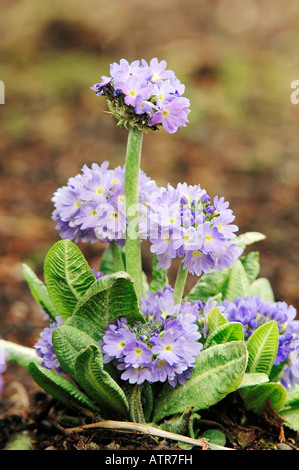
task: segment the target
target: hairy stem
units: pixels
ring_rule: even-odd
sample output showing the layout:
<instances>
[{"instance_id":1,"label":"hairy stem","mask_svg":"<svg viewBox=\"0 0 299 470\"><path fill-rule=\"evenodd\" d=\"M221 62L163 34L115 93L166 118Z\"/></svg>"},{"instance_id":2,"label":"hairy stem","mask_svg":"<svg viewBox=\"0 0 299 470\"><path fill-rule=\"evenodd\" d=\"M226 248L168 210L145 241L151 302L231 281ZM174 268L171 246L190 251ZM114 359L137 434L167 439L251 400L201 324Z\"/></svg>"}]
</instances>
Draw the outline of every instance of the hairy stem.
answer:
<instances>
[{"instance_id":1,"label":"hairy stem","mask_svg":"<svg viewBox=\"0 0 299 470\"><path fill-rule=\"evenodd\" d=\"M6 360L10 362L15 362L22 366L27 367L30 362L41 363L42 359L38 357L34 348L24 346L5 340L0 340L0 350L3 350Z\"/></svg>"},{"instance_id":2,"label":"hairy stem","mask_svg":"<svg viewBox=\"0 0 299 470\"><path fill-rule=\"evenodd\" d=\"M126 215L127 213L128 222L125 245L126 253L126 271L132 278L134 280L136 292L139 299L143 295L141 250L139 233L138 229L139 225L139 178L143 132L135 128L130 128L128 136L126 156L125 181Z\"/></svg>"},{"instance_id":3,"label":"hairy stem","mask_svg":"<svg viewBox=\"0 0 299 470\"><path fill-rule=\"evenodd\" d=\"M174 302L179 304L182 300L187 277L188 276L188 272L189 270L187 265L186 269L183 269L183 263L181 263L178 271L175 283L174 290Z\"/></svg>"},{"instance_id":4,"label":"hairy stem","mask_svg":"<svg viewBox=\"0 0 299 470\"><path fill-rule=\"evenodd\" d=\"M133 390L130 401L130 412L132 421L138 423L145 423L145 419L142 405L141 401L142 389L142 384L140 385L136 384Z\"/></svg>"}]
</instances>

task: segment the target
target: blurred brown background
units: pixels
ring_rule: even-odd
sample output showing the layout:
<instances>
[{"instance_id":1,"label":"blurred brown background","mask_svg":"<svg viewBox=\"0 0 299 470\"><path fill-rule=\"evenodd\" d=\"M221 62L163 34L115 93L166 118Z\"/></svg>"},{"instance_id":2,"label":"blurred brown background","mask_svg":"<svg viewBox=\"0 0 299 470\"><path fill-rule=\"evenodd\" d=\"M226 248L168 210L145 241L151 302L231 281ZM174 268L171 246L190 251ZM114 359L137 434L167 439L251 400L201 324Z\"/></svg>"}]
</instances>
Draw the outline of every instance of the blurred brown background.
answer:
<instances>
[{"instance_id":1,"label":"blurred brown background","mask_svg":"<svg viewBox=\"0 0 299 470\"><path fill-rule=\"evenodd\" d=\"M299 78L299 0L153 0L146 2L139 0L92 0L40 2L36 0L1 0L0 33L0 78L5 84L5 105L0 105L0 248L0 336L30 346L36 341L44 322L22 278L21 265L26 261L41 277L44 258L50 246L60 238L51 219L53 192L81 170L83 165L110 160L111 167L124 164L127 132L116 127L116 122L107 114L105 100L95 96L89 87L100 80L101 75L109 73L109 64L124 57L128 60L157 57L166 61L186 87L186 95L191 101L190 125L172 136L162 130L147 134L144 139L142 169L160 184L183 182L202 185L211 196L220 195L229 200L241 232L260 231L266 235L266 240L251 247L261 252L261 275L270 278L277 300L284 300L299 308L298 250L299 194L299 107L290 102L291 82ZM80 246L93 267L97 266L104 245Z\"/></svg>"}]
</instances>

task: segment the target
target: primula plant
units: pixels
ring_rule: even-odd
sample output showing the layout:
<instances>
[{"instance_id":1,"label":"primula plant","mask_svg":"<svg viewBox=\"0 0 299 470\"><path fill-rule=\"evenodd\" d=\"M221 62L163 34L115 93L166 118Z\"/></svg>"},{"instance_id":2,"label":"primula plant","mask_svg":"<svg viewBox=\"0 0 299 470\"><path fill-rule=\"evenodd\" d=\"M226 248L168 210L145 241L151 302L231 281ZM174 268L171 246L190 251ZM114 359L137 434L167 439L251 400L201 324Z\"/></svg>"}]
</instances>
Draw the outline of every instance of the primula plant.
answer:
<instances>
[{"instance_id":1,"label":"primula plant","mask_svg":"<svg viewBox=\"0 0 299 470\"><path fill-rule=\"evenodd\" d=\"M36 383L64 405L79 410L94 422L108 419L148 423L157 428L174 431L195 438L199 437L193 423L200 418L200 411L216 404L230 394L239 394L246 409L260 415L269 403L291 429L299 430L299 324L294 307L275 300L269 280L259 277L259 252L247 250L248 246L265 238L262 234L254 232L239 235L233 211L223 195L212 197L199 185L190 185L185 182L161 187L141 170L142 134L162 128L169 133L174 133L187 124L190 107L189 100L182 96L186 88L164 62L153 58L148 64L145 60L129 63L124 59L110 66L110 74L91 87L100 98L106 100L109 111L128 132L127 150L123 166L111 169L107 161L86 166L54 193L52 217L61 238L49 251L44 262L44 280L39 280L29 266L24 265L23 273L33 295L49 323L32 349L1 339L0 373L5 373L5 361L15 361L27 367ZM77 241L106 244L98 271L92 269L77 245ZM148 240L153 261L150 281L142 269L141 242ZM167 272L176 258L179 266L174 286L169 284ZM195 277L194 287L186 293L186 279L189 274Z\"/></svg>"}]
</instances>

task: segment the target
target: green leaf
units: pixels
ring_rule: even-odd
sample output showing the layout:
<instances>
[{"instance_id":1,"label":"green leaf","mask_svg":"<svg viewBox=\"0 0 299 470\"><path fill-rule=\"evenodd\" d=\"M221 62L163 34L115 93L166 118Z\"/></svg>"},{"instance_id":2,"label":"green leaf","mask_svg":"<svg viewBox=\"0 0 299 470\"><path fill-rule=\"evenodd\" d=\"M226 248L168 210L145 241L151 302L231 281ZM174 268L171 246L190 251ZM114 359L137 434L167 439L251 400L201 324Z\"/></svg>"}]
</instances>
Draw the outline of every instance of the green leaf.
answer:
<instances>
[{"instance_id":1,"label":"green leaf","mask_svg":"<svg viewBox=\"0 0 299 470\"><path fill-rule=\"evenodd\" d=\"M282 418L286 420L286 424L285 422L284 425L294 430L295 431L299 431L299 385L289 391L288 390L286 401L283 409L279 413Z\"/></svg>"},{"instance_id":2,"label":"green leaf","mask_svg":"<svg viewBox=\"0 0 299 470\"><path fill-rule=\"evenodd\" d=\"M101 411L101 416L105 418L128 419L129 415L129 406L125 394L119 386L103 368L102 354L99 348L93 345L91 345L78 354L75 363L75 380L90 398L97 403Z\"/></svg>"},{"instance_id":3,"label":"green leaf","mask_svg":"<svg viewBox=\"0 0 299 470\"><path fill-rule=\"evenodd\" d=\"M73 316L84 318L92 323L98 334L103 333L109 323L114 322L117 318L126 317L130 325L135 321L145 322L145 320L138 307L138 301L132 280L127 273L122 272L118 272L107 276L105 276L95 281L80 300L74 309Z\"/></svg>"},{"instance_id":4,"label":"green leaf","mask_svg":"<svg viewBox=\"0 0 299 470\"><path fill-rule=\"evenodd\" d=\"M228 283L227 286L224 297L229 301L233 302L235 298L242 297L246 297L249 293L249 281L247 275L243 266L240 260L237 260L231 268L230 270Z\"/></svg>"},{"instance_id":5,"label":"green leaf","mask_svg":"<svg viewBox=\"0 0 299 470\"><path fill-rule=\"evenodd\" d=\"M252 296L258 295L261 299L261 300L266 301L275 302L275 297L270 283L268 279L264 278L261 278L257 279L253 282L252 283L249 288L249 295Z\"/></svg>"},{"instance_id":6,"label":"green leaf","mask_svg":"<svg viewBox=\"0 0 299 470\"><path fill-rule=\"evenodd\" d=\"M95 345L98 349L100 348L97 342L90 336L86 333L68 325L65 321L61 326L54 329L52 335L52 340L53 348L58 360L65 371L69 376L75 379L75 362L79 353L91 345Z\"/></svg>"},{"instance_id":7,"label":"green leaf","mask_svg":"<svg viewBox=\"0 0 299 470\"><path fill-rule=\"evenodd\" d=\"M150 285L150 291L156 294L160 289L163 290L163 289L168 283L167 270L157 269L158 259L156 255L155 254L153 258L153 262L152 273L153 279Z\"/></svg>"},{"instance_id":8,"label":"green leaf","mask_svg":"<svg viewBox=\"0 0 299 470\"><path fill-rule=\"evenodd\" d=\"M74 243L69 240L65 239L54 244L47 254L44 265L44 273L45 283L50 297L59 315L65 319L71 315L77 303L96 279L92 271L80 250Z\"/></svg>"},{"instance_id":9,"label":"green leaf","mask_svg":"<svg viewBox=\"0 0 299 470\"><path fill-rule=\"evenodd\" d=\"M247 342L248 355L248 364L246 372L258 372L267 374L269 377L278 349L278 335L279 337L278 327L276 321L271 321L262 325L257 329L256 329Z\"/></svg>"},{"instance_id":10,"label":"green leaf","mask_svg":"<svg viewBox=\"0 0 299 470\"><path fill-rule=\"evenodd\" d=\"M251 283L257 278L257 277L260 271L259 254L260 253L256 251L254 252L249 252L245 257L240 259L243 266L247 275L250 284Z\"/></svg>"},{"instance_id":11,"label":"green leaf","mask_svg":"<svg viewBox=\"0 0 299 470\"><path fill-rule=\"evenodd\" d=\"M298 432L299 430L299 406L295 407L295 406L287 409L283 409L283 410L279 412L280 415L286 422L283 424L287 427L293 429L293 430Z\"/></svg>"},{"instance_id":12,"label":"green leaf","mask_svg":"<svg viewBox=\"0 0 299 470\"><path fill-rule=\"evenodd\" d=\"M238 246L243 247L241 248L246 248L246 246L250 245L257 242L264 240L266 238L265 235L259 232L247 232L243 234L242 234L234 239L234 242L238 244Z\"/></svg>"},{"instance_id":13,"label":"green leaf","mask_svg":"<svg viewBox=\"0 0 299 470\"><path fill-rule=\"evenodd\" d=\"M197 438L200 439L205 438L207 441L220 446L224 447L226 443L226 438L225 434L220 431L216 429L208 429Z\"/></svg>"},{"instance_id":14,"label":"green leaf","mask_svg":"<svg viewBox=\"0 0 299 470\"><path fill-rule=\"evenodd\" d=\"M286 399L287 393L285 388L281 384L269 382L257 386L249 387L240 390L240 393L244 401L246 408L253 411L257 414L261 414L265 408L268 398L271 402L273 407L276 411L280 411L284 406Z\"/></svg>"},{"instance_id":15,"label":"green leaf","mask_svg":"<svg viewBox=\"0 0 299 470\"><path fill-rule=\"evenodd\" d=\"M240 322L231 322L222 325L214 331L208 336L206 341L204 345L205 349L214 345L226 343L232 341L244 340L243 327Z\"/></svg>"},{"instance_id":16,"label":"green leaf","mask_svg":"<svg viewBox=\"0 0 299 470\"><path fill-rule=\"evenodd\" d=\"M0 351L4 353L6 361L14 362L22 366L27 368L31 362L40 363L43 361L39 356L38 357L34 348L28 347L9 341L0 339Z\"/></svg>"},{"instance_id":17,"label":"green leaf","mask_svg":"<svg viewBox=\"0 0 299 470\"><path fill-rule=\"evenodd\" d=\"M48 393L67 407L72 407L76 409L80 409L85 408L94 412L98 412L99 411L96 405L82 392L71 382L66 378L50 370L40 366L34 363L30 363L28 369L36 383Z\"/></svg>"},{"instance_id":18,"label":"green leaf","mask_svg":"<svg viewBox=\"0 0 299 470\"><path fill-rule=\"evenodd\" d=\"M228 394L236 390L242 382L247 364L247 352L246 347L243 341L232 341L232 342L214 346L203 351L199 355L196 359L195 367L190 376L183 385L172 388L169 384L165 384L156 400L153 421L157 422L165 417L184 412L184 411L193 405L194 412L204 409L217 403L221 400Z\"/></svg>"},{"instance_id":19,"label":"green leaf","mask_svg":"<svg viewBox=\"0 0 299 470\"><path fill-rule=\"evenodd\" d=\"M213 333L221 326L229 323L226 317L220 312L219 308L215 307L216 308L211 309L207 316L206 320L209 328L209 334Z\"/></svg>"},{"instance_id":20,"label":"green leaf","mask_svg":"<svg viewBox=\"0 0 299 470\"><path fill-rule=\"evenodd\" d=\"M263 383L265 383L269 381L267 374L261 373L245 373L244 378L242 382L239 387L239 389L251 386L259 385Z\"/></svg>"},{"instance_id":21,"label":"green leaf","mask_svg":"<svg viewBox=\"0 0 299 470\"><path fill-rule=\"evenodd\" d=\"M42 281L40 280L29 266L23 263L23 275L28 285L32 295L36 301L45 312L54 320L58 314L50 298L46 287Z\"/></svg>"},{"instance_id":22,"label":"green leaf","mask_svg":"<svg viewBox=\"0 0 299 470\"><path fill-rule=\"evenodd\" d=\"M230 269L225 269L222 271L214 271L208 274L203 274L189 293L185 298L187 300L198 300L207 301L209 298L225 292L228 284Z\"/></svg>"}]
</instances>

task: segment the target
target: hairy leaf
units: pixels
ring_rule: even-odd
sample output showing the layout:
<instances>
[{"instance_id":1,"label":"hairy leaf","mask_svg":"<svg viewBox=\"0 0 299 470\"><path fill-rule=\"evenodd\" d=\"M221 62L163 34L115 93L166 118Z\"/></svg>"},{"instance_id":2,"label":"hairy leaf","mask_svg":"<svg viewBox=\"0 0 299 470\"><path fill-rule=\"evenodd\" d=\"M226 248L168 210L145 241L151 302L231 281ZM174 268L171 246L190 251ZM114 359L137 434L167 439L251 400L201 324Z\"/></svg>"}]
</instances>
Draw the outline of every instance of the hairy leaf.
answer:
<instances>
[{"instance_id":1,"label":"hairy leaf","mask_svg":"<svg viewBox=\"0 0 299 470\"><path fill-rule=\"evenodd\" d=\"M192 405L195 412L213 405L220 401L228 394L236 390L242 382L247 364L247 351L244 341L233 341L228 343L211 347L201 352L196 360L195 367L191 372L191 376L183 385L173 388L168 384L164 385L159 396L156 401L153 421L157 422L163 418L178 413L182 413Z\"/></svg>"},{"instance_id":2,"label":"hairy leaf","mask_svg":"<svg viewBox=\"0 0 299 470\"><path fill-rule=\"evenodd\" d=\"M130 325L137 320L143 322L145 321L143 315L139 312L138 301L132 280L127 273L122 272L118 272L107 276L105 276L95 281L78 303L74 309L73 316L84 318L92 323L98 333L103 333L109 323L114 322L117 318L126 317Z\"/></svg>"},{"instance_id":3,"label":"hairy leaf","mask_svg":"<svg viewBox=\"0 0 299 470\"><path fill-rule=\"evenodd\" d=\"M208 336L206 341L204 345L205 349L214 345L228 342L233 341L244 340L243 327L240 322L231 322L222 325L214 331Z\"/></svg>"},{"instance_id":4,"label":"hairy leaf","mask_svg":"<svg viewBox=\"0 0 299 470\"><path fill-rule=\"evenodd\" d=\"M246 372L257 372L266 373L269 377L278 349L278 327L276 321L271 321L262 325L257 329L256 329L247 342L247 347L249 355L248 358L248 364Z\"/></svg>"},{"instance_id":5,"label":"hairy leaf","mask_svg":"<svg viewBox=\"0 0 299 470\"><path fill-rule=\"evenodd\" d=\"M80 409L85 408L92 411L97 412L99 411L97 406L82 392L71 382L66 378L50 370L40 366L35 363L30 363L28 369L36 383L48 393L67 407L72 407L76 409Z\"/></svg>"},{"instance_id":6,"label":"hairy leaf","mask_svg":"<svg viewBox=\"0 0 299 470\"><path fill-rule=\"evenodd\" d=\"M249 288L249 295L252 296L258 295L261 299L261 300L266 301L274 302L275 301L275 297L273 292L272 287L268 279L264 278L259 278L252 282L252 283Z\"/></svg>"},{"instance_id":7,"label":"hairy leaf","mask_svg":"<svg viewBox=\"0 0 299 470\"><path fill-rule=\"evenodd\" d=\"M72 314L75 306L95 280L95 277L92 271L80 250L74 243L69 240L65 239L54 244L47 254L44 264L44 275L46 287L52 302L58 314L65 319Z\"/></svg>"},{"instance_id":8,"label":"hairy leaf","mask_svg":"<svg viewBox=\"0 0 299 470\"><path fill-rule=\"evenodd\" d=\"M209 298L225 292L228 284L230 269L225 269L222 271L214 271L208 274L203 274L189 293L185 298L187 300L198 300L207 301Z\"/></svg>"},{"instance_id":9,"label":"hairy leaf","mask_svg":"<svg viewBox=\"0 0 299 470\"><path fill-rule=\"evenodd\" d=\"M231 268L230 270L228 283L227 286L224 297L229 301L233 302L235 298L242 297L246 297L249 293L249 281L247 275L243 266L240 260L237 260Z\"/></svg>"},{"instance_id":10,"label":"hairy leaf","mask_svg":"<svg viewBox=\"0 0 299 470\"><path fill-rule=\"evenodd\" d=\"M65 371L75 380L75 362L79 353L84 349L92 345L100 349L98 343L88 334L74 327L69 325L66 322L59 327L54 329L52 335L52 342L54 350L58 360Z\"/></svg>"},{"instance_id":11,"label":"hairy leaf","mask_svg":"<svg viewBox=\"0 0 299 470\"><path fill-rule=\"evenodd\" d=\"M245 373L244 378L242 382L239 387L239 389L251 386L259 385L263 383L265 383L269 381L267 374L261 373Z\"/></svg>"},{"instance_id":12,"label":"hairy leaf","mask_svg":"<svg viewBox=\"0 0 299 470\"><path fill-rule=\"evenodd\" d=\"M103 368L102 354L99 349L93 345L91 345L77 355L75 363L75 380L91 399L97 403L101 411L101 416L104 418L128 419L129 415L129 406L125 394L119 386Z\"/></svg>"},{"instance_id":13,"label":"hairy leaf","mask_svg":"<svg viewBox=\"0 0 299 470\"><path fill-rule=\"evenodd\" d=\"M220 312L219 308L215 307L216 308L211 309L207 316L207 322L209 329L209 334L211 334L215 332L219 327L223 325L228 324L228 321L224 315Z\"/></svg>"},{"instance_id":14,"label":"hairy leaf","mask_svg":"<svg viewBox=\"0 0 299 470\"><path fill-rule=\"evenodd\" d=\"M257 277L259 273L260 269L259 256L259 252L255 251L253 252L249 252L245 257L240 259L247 275L249 282L252 283Z\"/></svg>"},{"instance_id":15,"label":"hairy leaf","mask_svg":"<svg viewBox=\"0 0 299 470\"><path fill-rule=\"evenodd\" d=\"M40 280L29 266L23 263L23 275L28 285L32 295L36 301L45 312L54 320L58 314L50 298L46 287L44 283Z\"/></svg>"},{"instance_id":16,"label":"hairy leaf","mask_svg":"<svg viewBox=\"0 0 299 470\"><path fill-rule=\"evenodd\" d=\"M261 414L265 408L268 398L271 402L273 407L276 411L280 411L284 406L286 399L287 393L285 388L281 384L268 382L257 386L249 387L240 390L240 393L244 401L246 408L253 411L257 414Z\"/></svg>"},{"instance_id":17,"label":"hairy leaf","mask_svg":"<svg viewBox=\"0 0 299 470\"><path fill-rule=\"evenodd\" d=\"M266 238L265 235L259 232L247 232L245 233L240 235L234 239L234 242L237 243L240 247L245 248L247 246L252 244L263 240Z\"/></svg>"}]
</instances>

